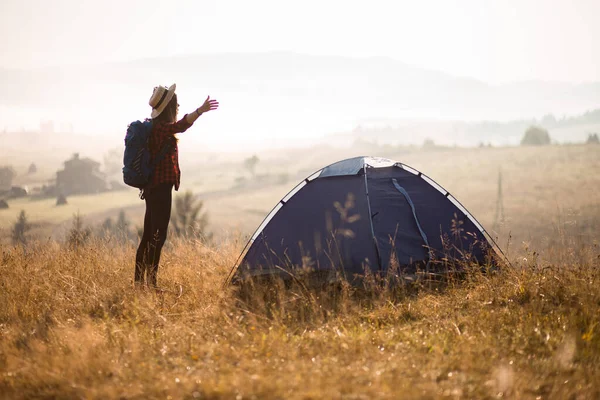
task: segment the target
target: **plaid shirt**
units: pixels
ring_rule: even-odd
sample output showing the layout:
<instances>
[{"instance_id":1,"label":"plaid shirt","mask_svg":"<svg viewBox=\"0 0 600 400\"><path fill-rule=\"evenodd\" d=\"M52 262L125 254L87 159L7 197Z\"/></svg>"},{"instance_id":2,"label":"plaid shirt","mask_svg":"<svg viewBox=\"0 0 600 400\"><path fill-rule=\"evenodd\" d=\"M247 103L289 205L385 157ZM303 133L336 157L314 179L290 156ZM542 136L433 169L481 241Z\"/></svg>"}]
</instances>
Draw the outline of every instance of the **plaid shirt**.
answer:
<instances>
[{"instance_id":1,"label":"plaid shirt","mask_svg":"<svg viewBox=\"0 0 600 400\"><path fill-rule=\"evenodd\" d=\"M148 188L154 187L162 183L172 183L177 191L180 184L180 179L181 173L178 162L178 152L177 141L173 135L184 132L192 125L186 119L186 114L182 119L175 123L163 123L153 122L151 135L149 141L149 148L153 158L168 141L171 141L171 148L157 165L152 177L152 181Z\"/></svg>"}]
</instances>

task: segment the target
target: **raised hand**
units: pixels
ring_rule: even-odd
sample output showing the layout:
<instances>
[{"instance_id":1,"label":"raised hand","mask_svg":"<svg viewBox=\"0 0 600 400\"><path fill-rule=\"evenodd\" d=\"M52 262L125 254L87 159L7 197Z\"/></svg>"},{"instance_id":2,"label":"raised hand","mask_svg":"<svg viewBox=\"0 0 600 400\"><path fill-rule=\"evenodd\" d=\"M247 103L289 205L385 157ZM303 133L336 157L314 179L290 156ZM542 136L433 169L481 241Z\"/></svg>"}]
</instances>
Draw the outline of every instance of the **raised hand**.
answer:
<instances>
[{"instance_id":1,"label":"raised hand","mask_svg":"<svg viewBox=\"0 0 600 400\"><path fill-rule=\"evenodd\" d=\"M217 109L219 105L218 101L213 99L211 101L210 96L208 96L203 105L198 109L199 113L202 113L210 111L215 110Z\"/></svg>"}]
</instances>

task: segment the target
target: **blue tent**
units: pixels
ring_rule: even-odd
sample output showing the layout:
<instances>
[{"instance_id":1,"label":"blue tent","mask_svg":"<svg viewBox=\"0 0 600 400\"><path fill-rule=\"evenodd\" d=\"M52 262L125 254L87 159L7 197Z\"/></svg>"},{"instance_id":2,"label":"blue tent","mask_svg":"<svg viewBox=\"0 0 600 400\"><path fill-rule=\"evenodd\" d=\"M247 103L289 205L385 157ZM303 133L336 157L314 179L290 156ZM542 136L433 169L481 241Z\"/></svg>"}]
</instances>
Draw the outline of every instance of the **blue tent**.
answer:
<instances>
[{"instance_id":1,"label":"blue tent","mask_svg":"<svg viewBox=\"0 0 600 400\"><path fill-rule=\"evenodd\" d=\"M275 274L283 278L289 277L299 268L341 275L350 280L363 275L367 269L375 273L415 276L418 272L431 273L445 273L450 268L458 268L466 262L491 263L492 247L483 228L469 212L448 192L430 178L409 166L388 159L369 157L358 157L337 162L318 171L301 182L277 204L252 236L242 254L243 258L232 270L234 281L244 277Z\"/></svg>"}]
</instances>

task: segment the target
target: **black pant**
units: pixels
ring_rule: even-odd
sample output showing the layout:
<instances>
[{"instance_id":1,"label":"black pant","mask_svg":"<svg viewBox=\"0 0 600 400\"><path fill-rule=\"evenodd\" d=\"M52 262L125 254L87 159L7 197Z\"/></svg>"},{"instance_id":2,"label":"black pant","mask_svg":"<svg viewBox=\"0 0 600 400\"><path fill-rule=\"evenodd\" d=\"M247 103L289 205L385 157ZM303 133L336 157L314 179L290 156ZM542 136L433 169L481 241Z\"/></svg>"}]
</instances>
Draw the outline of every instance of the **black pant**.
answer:
<instances>
[{"instance_id":1,"label":"black pant","mask_svg":"<svg viewBox=\"0 0 600 400\"><path fill-rule=\"evenodd\" d=\"M171 211L172 193L173 184L162 184L144 192L146 207L143 234L136 254L135 277L135 283L143 284L145 274L149 286L157 286L157 274L161 251L167 236L167 231L169 223Z\"/></svg>"}]
</instances>

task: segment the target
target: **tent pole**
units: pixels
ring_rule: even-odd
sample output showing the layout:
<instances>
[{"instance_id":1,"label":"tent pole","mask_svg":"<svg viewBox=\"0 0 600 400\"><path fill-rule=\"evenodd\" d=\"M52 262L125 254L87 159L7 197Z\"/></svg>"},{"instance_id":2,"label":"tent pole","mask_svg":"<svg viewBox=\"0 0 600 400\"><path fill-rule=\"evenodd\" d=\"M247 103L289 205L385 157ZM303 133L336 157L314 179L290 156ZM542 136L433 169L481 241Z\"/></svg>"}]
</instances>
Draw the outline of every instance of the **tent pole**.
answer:
<instances>
[{"instance_id":1,"label":"tent pole","mask_svg":"<svg viewBox=\"0 0 600 400\"><path fill-rule=\"evenodd\" d=\"M382 265L380 253L377 241L375 236L372 217L372 212L371 210L369 194L367 180L367 168L366 162L363 166L364 175L365 187L367 202L369 216L369 220L370 224L372 237L376 252L377 256L377 260L379 268L379 271L382 271Z\"/></svg>"},{"instance_id":2,"label":"tent pole","mask_svg":"<svg viewBox=\"0 0 600 400\"><path fill-rule=\"evenodd\" d=\"M223 282L222 289L224 289L230 281L231 280L234 273L237 269L242 258L242 256L245 256L246 252L246 251L253 242L253 241L252 237L246 244L231 270L230 271L225 281Z\"/></svg>"}]
</instances>

